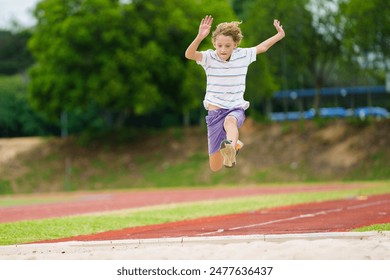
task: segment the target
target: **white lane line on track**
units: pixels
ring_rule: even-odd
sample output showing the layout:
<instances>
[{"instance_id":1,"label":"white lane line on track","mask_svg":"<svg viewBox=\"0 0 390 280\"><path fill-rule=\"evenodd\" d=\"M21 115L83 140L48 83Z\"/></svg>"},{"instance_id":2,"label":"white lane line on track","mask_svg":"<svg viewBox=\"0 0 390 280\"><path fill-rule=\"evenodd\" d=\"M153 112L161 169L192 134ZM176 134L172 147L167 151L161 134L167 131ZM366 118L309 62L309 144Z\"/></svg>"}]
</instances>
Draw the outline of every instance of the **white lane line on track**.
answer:
<instances>
[{"instance_id":1,"label":"white lane line on track","mask_svg":"<svg viewBox=\"0 0 390 280\"><path fill-rule=\"evenodd\" d=\"M364 208L369 206L373 206L387 203L390 203L390 200L384 200L382 201L371 202L369 203L361 204L347 207L348 210L355 209Z\"/></svg>"},{"instance_id":2,"label":"white lane line on track","mask_svg":"<svg viewBox=\"0 0 390 280\"><path fill-rule=\"evenodd\" d=\"M317 212L299 215L287 218L280 219L259 223L235 227L226 229L229 231L244 229L248 228L259 227L267 225L272 224L289 221L296 220L304 218L309 218L318 216L322 215L326 215L332 213L340 212L343 210L352 210L362 208L389 203L390 203L390 200L384 200L380 201L365 203L357 205L345 207L346 208L337 208L326 210L319 211ZM216 234L224 231L224 229L219 229L216 231L209 232L197 234L197 236L204 236Z\"/></svg>"}]
</instances>

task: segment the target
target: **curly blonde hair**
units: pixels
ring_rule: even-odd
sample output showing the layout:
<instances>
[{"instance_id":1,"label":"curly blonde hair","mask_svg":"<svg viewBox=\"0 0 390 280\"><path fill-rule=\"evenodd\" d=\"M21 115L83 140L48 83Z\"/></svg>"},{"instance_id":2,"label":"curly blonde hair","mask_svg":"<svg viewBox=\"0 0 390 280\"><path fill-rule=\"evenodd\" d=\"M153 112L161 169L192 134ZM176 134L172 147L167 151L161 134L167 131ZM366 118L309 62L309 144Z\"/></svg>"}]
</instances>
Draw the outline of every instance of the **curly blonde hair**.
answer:
<instances>
[{"instance_id":1,"label":"curly blonde hair","mask_svg":"<svg viewBox=\"0 0 390 280\"><path fill-rule=\"evenodd\" d=\"M231 36L234 42L238 45L239 45L243 37L243 35L239 26L242 22L234 21L232 22L226 22L218 24L215 30L213 31L212 36L212 41L215 42L217 37L217 36L222 35L227 36Z\"/></svg>"}]
</instances>

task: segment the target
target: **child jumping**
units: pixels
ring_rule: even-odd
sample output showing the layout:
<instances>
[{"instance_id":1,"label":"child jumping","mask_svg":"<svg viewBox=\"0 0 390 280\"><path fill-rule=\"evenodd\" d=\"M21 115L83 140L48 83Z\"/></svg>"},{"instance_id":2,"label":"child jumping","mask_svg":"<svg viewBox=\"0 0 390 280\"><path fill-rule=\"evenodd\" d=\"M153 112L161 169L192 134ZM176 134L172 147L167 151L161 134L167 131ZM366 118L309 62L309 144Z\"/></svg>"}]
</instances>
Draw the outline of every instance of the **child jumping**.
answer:
<instances>
[{"instance_id":1,"label":"child jumping","mask_svg":"<svg viewBox=\"0 0 390 280\"><path fill-rule=\"evenodd\" d=\"M199 44L209 35L213 20L212 16L207 16L201 20L198 33L196 37L186 50L185 55L187 59L194 60L206 70L207 82L206 93L203 102L205 109L209 111L206 117L208 140L209 163L211 171L218 171L224 166L230 168L236 166L236 154L243 144L239 139L239 129L242 125L245 119L245 111L249 106L249 102L244 99L245 86L247 70L249 65L256 60L256 55L265 52L273 45L284 37L285 33L279 21L275 19L273 24L278 33L254 47L250 48L238 48L243 36L239 27L240 22L220 23L212 34L212 42L215 50L198 51Z\"/></svg>"}]
</instances>

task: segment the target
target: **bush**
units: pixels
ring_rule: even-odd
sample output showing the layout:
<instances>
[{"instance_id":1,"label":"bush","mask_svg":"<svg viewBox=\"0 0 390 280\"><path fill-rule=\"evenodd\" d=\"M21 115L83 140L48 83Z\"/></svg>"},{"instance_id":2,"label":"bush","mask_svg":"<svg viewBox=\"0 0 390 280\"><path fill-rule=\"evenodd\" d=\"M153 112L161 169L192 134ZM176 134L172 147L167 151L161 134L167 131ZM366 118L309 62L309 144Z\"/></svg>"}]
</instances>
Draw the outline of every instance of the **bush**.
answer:
<instances>
[{"instance_id":1,"label":"bush","mask_svg":"<svg viewBox=\"0 0 390 280\"><path fill-rule=\"evenodd\" d=\"M4 180L0 179L0 195L9 194L13 194L13 190L11 184L8 180Z\"/></svg>"},{"instance_id":2,"label":"bush","mask_svg":"<svg viewBox=\"0 0 390 280\"><path fill-rule=\"evenodd\" d=\"M50 134L52 127L35 112L32 109L28 101L27 94L27 81L24 81L23 75L16 75L12 76L0 76L0 137L32 136L41 136Z\"/></svg>"}]
</instances>

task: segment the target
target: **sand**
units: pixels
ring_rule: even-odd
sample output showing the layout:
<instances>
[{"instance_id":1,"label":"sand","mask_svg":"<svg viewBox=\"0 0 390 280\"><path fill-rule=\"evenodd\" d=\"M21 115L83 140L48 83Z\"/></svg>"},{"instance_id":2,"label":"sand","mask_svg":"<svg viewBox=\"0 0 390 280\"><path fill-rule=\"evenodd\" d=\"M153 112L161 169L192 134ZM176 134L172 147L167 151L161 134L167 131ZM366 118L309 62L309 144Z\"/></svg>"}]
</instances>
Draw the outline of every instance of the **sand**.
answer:
<instances>
[{"instance_id":1,"label":"sand","mask_svg":"<svg viewBox=\"0 0 390 280\"><path fill-rule=\"evenodd\" d=\"M336 232L332 233L290 234L235 236L196 238L192 237L157 239L123 240L80 242L73 241L69 242L38 244L31 244L4 246L0 246L0 259L7 260L157 260L285 260L390 260L390 232L375 232L355 233Z\"/></svg>"}]
</instances>

